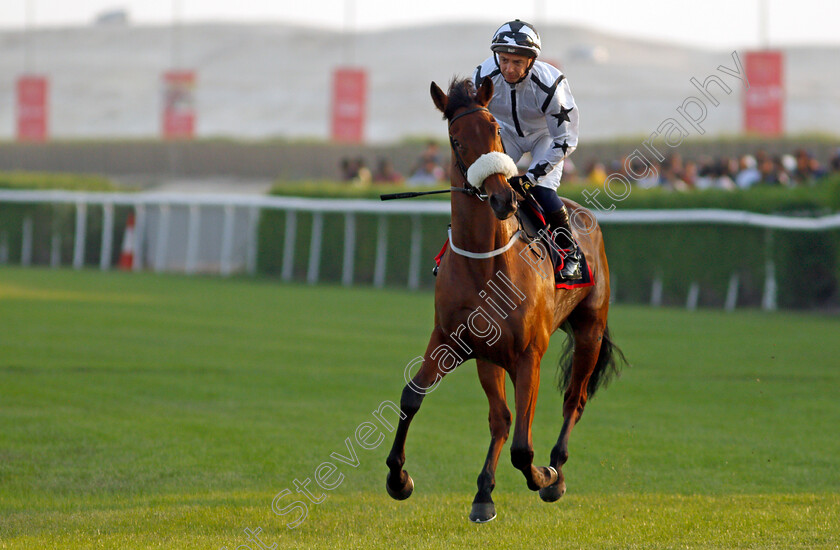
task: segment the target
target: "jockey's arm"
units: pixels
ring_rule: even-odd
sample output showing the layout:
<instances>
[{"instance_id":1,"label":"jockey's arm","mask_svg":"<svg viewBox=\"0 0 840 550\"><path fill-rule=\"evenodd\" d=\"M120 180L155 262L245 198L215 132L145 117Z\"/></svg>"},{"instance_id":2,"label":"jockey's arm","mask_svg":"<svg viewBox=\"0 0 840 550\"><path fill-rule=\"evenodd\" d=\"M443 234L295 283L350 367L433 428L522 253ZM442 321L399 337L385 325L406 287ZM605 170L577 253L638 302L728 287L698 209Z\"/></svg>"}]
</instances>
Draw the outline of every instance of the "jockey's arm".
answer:
<instances>
[{"instance_id":1,"label":"jockey's arm","mask_svg":"<svg viewBox=\"0 0 840 550\"><path fill-rule=\"evenodd\" d=\"M579 123L578 110L570 90L567 79L563 78L544 113L546 125L552 140L552 145L541 155L533 158L527 174L528 179L534 184L539 183L541 179L553 169L576 149L578 142L578 133Z\"/></svg>"}]
</instances>

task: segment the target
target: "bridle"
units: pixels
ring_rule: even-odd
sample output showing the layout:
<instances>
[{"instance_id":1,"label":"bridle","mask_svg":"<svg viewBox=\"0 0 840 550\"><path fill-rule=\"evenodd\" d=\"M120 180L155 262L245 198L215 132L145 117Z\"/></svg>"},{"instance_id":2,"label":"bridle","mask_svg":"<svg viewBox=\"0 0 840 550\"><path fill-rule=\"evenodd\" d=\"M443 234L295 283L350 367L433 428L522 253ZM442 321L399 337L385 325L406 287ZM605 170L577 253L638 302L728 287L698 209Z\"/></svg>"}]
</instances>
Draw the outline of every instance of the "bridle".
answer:
<instances>
[{"instance_id":1,"label":"bridle","mask_svg":"<svg viewBox=\"0 0 840 550\"><path fill-rule=\"evenodd\" d=\"M451 186L451 190L466 193L464 194L472 195L482 201L486 199L487 195L483 194L481 190L469 185L469 180L467 174L468 168L464 162L459 152L454 139L451 133L451 127L456 120L465 116L481 111L490 112L486 107L478 107L459 114L450 120L448 125L450 145L456 160L456 165L464 179L464 188Z\"/></svg>"},{"instance_id":2,"label":"bridle","mask_svg":"<svg viewBox=\"0 0 840 550\"><path fill-rule=\"evenodd\" d=\"M451 133L451 126L459 118L478 112L484 111L489 112L486 107L477 107L454 116L449 122L449 135L451 147L455 157L456 165L464 179L464 188L451 186L451 190L473 195L483 202L488 196L480 190L469 184L468 169L459 152L454 139ZM486 259L498 256L508 251L521 237L523 233L522 229L517 230L511 237L506 245L491 251L478 253L459 248L455 245L452 239L451 225L448 231L448 244L454 253L473 259Z\"/></svg>"}]
</instances>

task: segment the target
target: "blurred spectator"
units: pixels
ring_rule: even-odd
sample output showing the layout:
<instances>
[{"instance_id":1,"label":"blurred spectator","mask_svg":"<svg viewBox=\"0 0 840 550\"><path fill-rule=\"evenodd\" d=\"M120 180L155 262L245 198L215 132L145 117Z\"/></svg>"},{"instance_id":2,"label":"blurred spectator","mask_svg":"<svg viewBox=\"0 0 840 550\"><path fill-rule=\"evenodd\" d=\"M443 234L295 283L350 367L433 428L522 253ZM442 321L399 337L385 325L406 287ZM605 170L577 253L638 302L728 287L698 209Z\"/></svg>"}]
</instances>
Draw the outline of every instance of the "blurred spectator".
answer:
<instances>
[{"instance_id":1,"label":"blurred spectator","mask_svg":"<svg viewBox=\"0 0 840 550\"><path fill-rule=\"evenodd\" d=\"M359 157L357 160L357 164L358 168L357 174L356 183L366 184L370 184L372 180L372 175L370 169L366 166L366 162L363 158Z\"/></svg>"},{"instance_id":2,"label":"blurred spectator","mask_svg":"<svg viewBox=\"0 0 840 550\"><path fill-rule=\"evenodd\" d=\"M776 161L768 155L763 155L759 161L758 168L760 175L760 179L757 183L757 185L768 186L775 186L783 184L779 169L784 170L779 157Z\"/></svg>"},{"instance_id":3,"label":"blurred spectator","mask_svg":"<svg viewBox=\"0 0 840 550\"><path fill-rule=\"evenodd\" d=\"M789 154L784 154L777 156L774 160L781 165L778 169L784 172L788 177L788 181L790 184L791 175L795 172L797 165L796 159L793 155Z\"/></svg>"},{"instance_id":4,"label":"blurred spectator","mask_svg":"<svg viewBox=\"0 0 840 550\"><path fill-rule=\"evenodd\" d=\"M716 176L714 166L712 161L708 161L701 164L698 168L698 175L695 184L695 189L702 190L714 188Z\"/></svg>"},{"instance_id":5,"label":"blurred spectator","mask_svg":"<svg viewBox=\"0 0 840 550\"><path fill-rule=\"evenodd\" d=\"M372 179L371 173L362 157L354 159L344 158L341 162L341 176L343 181L355 184L366 185L370 183Z\"/></svg>"},{"instance_id":6,"label":"blurred spectator","mask_svg":"<svg viewBox=\"0 0 840 550\"><path fill-rule=\"evenodd\" d=\"M697 163L691 160L686 160L683 166L682 179L690 189L701 189L699 182L699 175Z\"/></svg>"},{"instance_id":7,"label":"blurred spectator","mask_svg":"<svg viewBox=\"0 0 840 550\"><path fill-rule=\"evenodd\" d=\"M736 186L734 179L737 174L738 165L736 160L733 158L724 157L717 162L715 173L715 179L713 183L713 187L724 190L734 190Z\"/></svg>"},{"instance_id":8,"label":"blurred spectator","mask_svg":"<svg viewBox=\"0 0 840 550\"><path fill-rule=\"evenodd\" d=\"M729 190L746 189L757 185L776 186L818 185L825 176L840 174L840 148L835 149L826 164L821 164L812 151L801 148L790 154L769 155L766 150L758 150L753 154L745 154L739 158L726 156L715 158L708 156L684 159L677 153L671 154L661 164L646 158L635 157L631 167L624 166L628 157L607 162L600 160L589 160L585 170L576 170L574 164L567 159L563 179L565 183L603 186L610 173L624 174L635 186L642 188L660 187L667 190L682 191L713 189ZM341 176L344 181L365 185L372 181L379 183L398 183L404 181L413 186L434 185L448 180L447 168L440 164L440 149L436 142L429 141L417 161L417 165L406 180L387 158L378 158L374 175L366 166L363 158L344 158L341 162ZM642 178L636 179L633 174L642 174ZM528 159L523 159L523 165L527 167Z\"/></svg>"},{"instance_id":9,"label":"blurred spectator","mask_svg":"<svg viewBox=\"0 0 840 550\"><path fill-rule=\"evenodd\" d=\"M829 166L830 172L833 176L834 175L840 174L840 148L836 149L833 157L831 158Z\"/></svg>"},{"instance_id":10,"label":"blurred spectator","mask_svg":"<svg viewBox=\"0 0 840 550\"><path fill-rule=\"evenodd\" d=\"M686 192L689 188L685 181L682 180L680 176L676 171L670 161L666 159L666 162L662 165L660 173L659 185L666 190Z\"/></svg>"},{"instance_id":11,"label":"blurred spectator","mask_svg":"<svg viewBox=\"0 0 840 550\"><path fill-rule=\"evenodd\" d=\"M677 152L675 152L667 158L665 162L673 169L674 174L679 176L683 173L684 169L684 164L682 156Z\"/></svg>"},{"instance_id":12,"label":"blurred spectator","mask_svg":"<svg viewBox=\"0 0 840 550\"><path fill-rule=\"evenodd\" d=\"M431 158L423 158L421 163L408 180L408 183L412 185L432 185L437 183L443 181L445 177L445 173L442 167Z\"/></svg>"},{"instance_id":13,"label":"blurred spectator","mask_svg":"<svg viewBox=\"0 0 840 550\"><path fill-rule=\"evenodd\" d=\"M792 172L793 183L799 185L813 185L821 178L827 175L827 171L821 167L814 155L804 149L800 149L796 151L795 168Z\"/></svg>"},{"instance_id":14,"label":"blurred spectator","mask_svg":"<svg viewBox=\"0 0 840 550\"><path fill-rule=\"evenodd\" d=\"M585 171L576 180L587 185L603 185L609 174L618 173L624 176L636 186L643 188L661 187L665 189L679 191L713 189L729 190L746 189L756 185L817 185L826 176L840 173L840 148L836 148L827 165L822 165L811 151L799 149L793 154L770 155L764 150L757 150L754 155L746 154L740 157L723 156L716 158L705 156L695 159L683 159L677 152L666 158L661 164L635 156L631 165L627 165L629 157L609 161L607 169L603 160L589 160Z\"/></svg>"},{"instance_id":15,"label":"blurred spectator","mask_svg":"<svg viewBox=\"0 0 840 550\"><path fill-rule=\"evenodd\" d=\"M446 174L441 164L440 159L439 147L435 141L429 141L409 179L408 182L414 185L430 185L445 180Z\"/></svg>"},{"instance_id":16,"label":"blurred spectator","mask_svg":"<svg viewBox=\"0 0 840 550\"><path fill-rule=\"evenodd\" d=\"M607 180L607 174L605 166L601 161L591 161L587 167L586 172L586 183L590 185L601 185Z\"/></svg>"},{"instance_id":17,"label":"blurred spectator","mask_svg":"<svg viewBox=\"0 0 840 550\"><path fill-rule=\"evenodd\" d=\"M630 157L626 157L622 159L620 170L627 178L631 183L634 179L637 186L644 189L656 187L660 184L662 178L661 173L662 170L658 162L653 161L649 165L636 155L628 168L627 164ZM642 178L635 178L641 173Z\"/></svg>"},{"instance_id":18,"label":"blurred spectator","mask_svg":"<svg viewBox=\"0 0 840 550\"><path fill-rule=\"evenodd\" d=\"M421 155L421 160L431 160L436 164L441 165L441 161L439 147L437 143L433 141L428 141L425 149Z\"/></svg>"},{"instance_id":19,"label":"blurred spectator","mask_svg":"<svg viewBox=\"0 0 840 550\"><path fill-rule=\"evenodd\" d=\"M378 163L376 171L373 176L373 181L377 183L398 183L403 181L403 176L395 170L391 162L387 159L381 158Z\"/></svg>"},{"instance_id":20,"label":"blurred spectator","mask_svg":"<svg viewBox=\"0 0 840 550\"><path fill-rule=\"evenodd\" d=\"M745 155L741 157L739 165L739 171L736 176L735 180L738 187L742 189L747 189L761 180L761 174L757 167L757 159L751 155Z\"/></svg>"},{"instance_id":21,"label":"blurred spectator","mask_svg":"<svg viewBox=\"0 0 840 550\"><path fill-rule=\"evenodd\" d=\"M351 181L357 176L358 172L358 168L355 160L346 157L341 159L340 165L341 179L343 181Z\"/></svg>"},{"instance_id":22,"label":"blurred spectator","mask_svg":"<svg viewBox=\"0 0 840 550\"><path fill-rule=\"evenodd\" d=\"M781 185L787 186L791 185L791 179L790 174L795 168L796 163L794 157L791 155L775 155L773 159L777 177Z\"/></svg>"}]
</instances>

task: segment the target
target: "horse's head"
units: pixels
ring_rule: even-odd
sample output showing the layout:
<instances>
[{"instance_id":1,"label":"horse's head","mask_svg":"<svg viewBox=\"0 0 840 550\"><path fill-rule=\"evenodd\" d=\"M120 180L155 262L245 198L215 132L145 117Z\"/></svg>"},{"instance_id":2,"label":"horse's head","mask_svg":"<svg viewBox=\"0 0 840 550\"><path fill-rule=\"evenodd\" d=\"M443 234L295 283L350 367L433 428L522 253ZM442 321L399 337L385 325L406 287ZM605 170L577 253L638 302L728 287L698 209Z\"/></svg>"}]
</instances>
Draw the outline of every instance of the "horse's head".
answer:
<instances>
[{"instance_id":1,"label":"horse's head","mask_svg":"<svg viewBox=\"0 0 840 550\"><path fill-rule=\"evenodd\" d=\"M517 175L515 163L504 151L500 135L500 127L487 108L493 94L493 84L490 78L484 78L477 92L470 80L455 80L450 84L449 94L444 93L436 83L431 84L432 99L449 123L449 135L457 172L453 171L452 183L460 182L465 187L470 185L489 196L489 203L498 219L504 220L513 215L517 207L515 195L506 179Z\"/></svg>"}]
</instances>

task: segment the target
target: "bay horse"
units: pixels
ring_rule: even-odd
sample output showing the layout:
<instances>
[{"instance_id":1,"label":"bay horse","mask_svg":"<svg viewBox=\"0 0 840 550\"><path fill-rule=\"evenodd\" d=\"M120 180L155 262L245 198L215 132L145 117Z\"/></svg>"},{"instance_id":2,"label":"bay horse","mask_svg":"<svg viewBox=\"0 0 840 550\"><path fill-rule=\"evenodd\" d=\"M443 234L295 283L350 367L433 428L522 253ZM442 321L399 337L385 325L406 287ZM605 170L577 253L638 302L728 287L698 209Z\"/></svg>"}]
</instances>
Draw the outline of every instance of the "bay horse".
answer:
<instances>
[{"instance_id":1,"label":"bay horse","mask_svg":"<svg viewBox=\"0 0 840 550\"><path fill-rule=\"evenodd\" d=\"M568 459L569 435L598 386L617 371L617 357L624 358L612 342L606 325L610 294L608 266L601 231L590 212L572 201L565 200L572 221L588 213L590 224L583 233L578 227L574 232L593 275L593 285L556 291L551 261L540 262L539 268L524 259L530 253L520 235L514 214L519 203L507 179L517 171L511 159L504 154L499 125L486 107L493 96L493 81L484 78L477 91L470 80L455 80L446 94L432 81L431 97L448 122L451 145L451 223L449 247L436 278L434 328L419 370L407 383L400 398L401 416L386 464L389 469L385 486L389 495L399 501L410 497L415 483L404 468L406 433L426 394L433 390L445 375L467 359L475 358L480 382L489 402L490 447L477 483L478 489L468 518L480 524L497 516L491 494L494 488L496 466L511 425L511 414L505 401L505 373L511 377L515 391L516 422L510 451L512 464L524 474L528 487L548 503L558 500L566 491L562 467ZM569 335L570 350L561 371L561 390L565 388L562 426L547 467L535 467L531 428L539 388L541 359L548 348L550 336L562 326Z\"/></svg>"}]
</instances>

